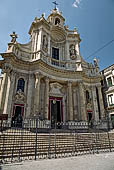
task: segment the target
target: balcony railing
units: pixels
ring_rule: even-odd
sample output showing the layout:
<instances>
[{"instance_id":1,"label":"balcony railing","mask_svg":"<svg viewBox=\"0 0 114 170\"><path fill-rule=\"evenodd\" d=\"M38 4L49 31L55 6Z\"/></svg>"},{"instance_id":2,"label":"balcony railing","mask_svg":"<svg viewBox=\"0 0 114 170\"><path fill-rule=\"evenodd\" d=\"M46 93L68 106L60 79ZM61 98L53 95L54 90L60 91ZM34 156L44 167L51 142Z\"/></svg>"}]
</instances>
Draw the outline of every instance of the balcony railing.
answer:
<instances>
[{"instance_id":1,"label":"balcony railing","mask_svg":"<svg viewBox=\"0 0 114 170\"><path fill-rule=\"evenodd\" d=\"M18 49L14 47L13 50L13 52L17 57L18 58L25 61L30 61L30 62L40 59L46 63L55 67L68 70L77 71L82 71L82 69L80 61L78 62L72 61L68 62L70 61L64 61L53 59L52 57L48 56L45 55L42 51L32 52L23 51Z\"/></svg>"}]
</instances>

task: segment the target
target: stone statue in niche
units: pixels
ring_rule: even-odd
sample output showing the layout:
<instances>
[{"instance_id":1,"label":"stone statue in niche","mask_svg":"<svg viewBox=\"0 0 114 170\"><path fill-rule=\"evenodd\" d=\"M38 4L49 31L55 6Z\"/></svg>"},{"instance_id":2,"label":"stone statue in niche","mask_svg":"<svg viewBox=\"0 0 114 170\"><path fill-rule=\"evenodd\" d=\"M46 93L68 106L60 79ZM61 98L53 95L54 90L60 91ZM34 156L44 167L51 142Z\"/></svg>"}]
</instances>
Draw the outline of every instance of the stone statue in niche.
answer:
<instances>
[{"instance_id":1,"label":"stone statue in niche","mask_svg":"<svg viewBox=\"0 0 114 170\"><path fill-rule=\"evenodd\" d=\"M76 53L75 45L71 44L73 45L70 45L69 51L70 57L72 60L76 59L77 51Z\"/></svg>"},{"instance_id":2,"label":"stone statue in niche","mask_svg":"<svg viewBox=\"0 0 114 170\"><path fill-rule=\"evenodd\" d=\"M26 98L24 94L21 89L19 89L16 94L15 97L15 101L20 101L25 102Z\"/></svg>"},{"instance_id":3,"label":"stone statue in niche","mask_svg":"<svg viewBox=\"0 0 114 170\"><path fill-rule=\"evenodd\" d=\"M43 48L46 52L48 49L48 39L46 35L43 35Z\"/></svg>"}]
</instances>

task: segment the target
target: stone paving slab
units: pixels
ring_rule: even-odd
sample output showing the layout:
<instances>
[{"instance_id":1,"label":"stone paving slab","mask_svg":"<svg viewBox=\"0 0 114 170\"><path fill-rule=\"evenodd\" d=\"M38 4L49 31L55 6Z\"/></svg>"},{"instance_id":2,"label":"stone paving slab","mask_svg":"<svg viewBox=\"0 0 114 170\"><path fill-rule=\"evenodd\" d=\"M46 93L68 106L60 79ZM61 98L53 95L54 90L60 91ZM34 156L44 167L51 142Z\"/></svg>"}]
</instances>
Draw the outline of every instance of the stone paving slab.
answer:
<instances>
[{"instance_id":1,"label":"stone paving slab","mask_svg":"<svg viewBox=\"0 0 114 170\"><path fill-rule=\"evenodd\" d=\"M68 158L44 160L30 161L23 162L11 164L1 165L0 170L51 170L49 169L54 170L114 170L114 153L104 153L102 154L88 155L73 157Z\"/></svg>"}]
</instances>

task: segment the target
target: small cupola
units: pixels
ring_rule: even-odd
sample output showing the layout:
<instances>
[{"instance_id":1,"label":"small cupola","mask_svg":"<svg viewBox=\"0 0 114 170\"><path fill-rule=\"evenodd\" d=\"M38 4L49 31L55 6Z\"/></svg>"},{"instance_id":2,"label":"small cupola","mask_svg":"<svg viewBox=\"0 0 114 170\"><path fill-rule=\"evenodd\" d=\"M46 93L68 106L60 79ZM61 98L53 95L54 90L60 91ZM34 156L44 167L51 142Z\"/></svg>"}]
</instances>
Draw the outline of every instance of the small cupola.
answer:
<instances>
[{"instance_id":1,"label":"small cupola","mask_svg":"<svg viewBox=\"0 0 114 170\"><path fill-rule=\"evenodd\" d=\"M53 25L58 26L59 25L60 26L64 26L65 19L64 18L62 15L62 11L61 13L56 7L55 5L55 8L52 10L50 15L48 16L47 21Z\"/></svg>"}]
</instances>

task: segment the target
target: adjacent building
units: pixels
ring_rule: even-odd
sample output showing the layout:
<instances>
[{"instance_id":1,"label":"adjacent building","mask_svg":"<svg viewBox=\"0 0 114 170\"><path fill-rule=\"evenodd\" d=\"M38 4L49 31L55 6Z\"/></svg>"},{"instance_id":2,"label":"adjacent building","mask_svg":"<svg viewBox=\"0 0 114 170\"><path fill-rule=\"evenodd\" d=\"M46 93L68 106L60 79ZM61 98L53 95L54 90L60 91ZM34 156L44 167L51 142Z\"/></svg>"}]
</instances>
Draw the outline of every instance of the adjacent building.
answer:
<instances>
[{"instance_id":1,"label":"adjacent building","mask_svg":"<svg viewBox=\"0 0 114 170\"><path fill-rule=\"evenodd\" d=\"M102 76L100 75L97 61L96 57L94 60L94 64L88 63L84 61L80 53L80 43L81 41L80 36L75 27L73 30L69 30L68 26L65 25L65 19L62 14L55 7L50 14L46 20L43 15L39 18L35 18L30 27L29 31L30 41L26 44L21 44L17 42L17 36L14 31L11 35L11 41L8 45L7 52L1 53L2 59L0 62L0 67L2 70L2 74L0 78L0 114L8 114L9 121L18 121L18 119L25 120L28 118L38 116L42 117L42 120L48 121L48 123L52 124L56 122L63 122L94 121L105 120L105 114L102 95L101 86L101 82ZM112 102L112 98L110 96L108 101Z\"/></svg>"},{"instance_id":2,"label":"adjacent building","mask_svg":"<svg viewBox=\"0 0 114 170\"><path fill-rule=\"evenodd\" d=\"M114 64L106 68L102 71L101 72L102 76L103 74L103 79L102 83L103 89L102 87L104 98L103 96L104 100L104 105L107 112L107 118L108 116L111 121L112 119L113 128L114 126Z\"/></svg>"}]
</instances>

